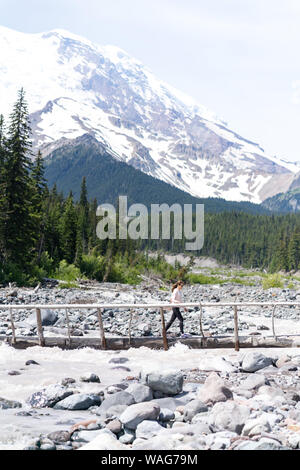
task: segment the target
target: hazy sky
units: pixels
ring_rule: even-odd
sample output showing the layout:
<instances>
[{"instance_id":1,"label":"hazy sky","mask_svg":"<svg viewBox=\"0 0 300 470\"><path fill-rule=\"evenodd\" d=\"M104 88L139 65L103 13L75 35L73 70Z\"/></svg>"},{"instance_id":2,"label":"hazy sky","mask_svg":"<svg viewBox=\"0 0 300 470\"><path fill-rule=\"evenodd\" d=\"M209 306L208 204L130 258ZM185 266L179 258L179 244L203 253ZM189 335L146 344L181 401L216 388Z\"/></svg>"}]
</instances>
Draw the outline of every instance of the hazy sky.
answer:
<instances>
[{"instance_id":1,"label":"hazy sky","mask_svg":"<svg viewBox=\"0 0 300 470\"><path fill-rule=\"evenodd\" d=\"M25 0L0 0L0 25L21 31L32 33L61 28L83 36L102 45L113 44L125 50L148 66L158 77L193 97L200 103L208 107L244 137L257 142L269 153L288 160L300 160L300 0Z\"/></svg>"}]
</instances>

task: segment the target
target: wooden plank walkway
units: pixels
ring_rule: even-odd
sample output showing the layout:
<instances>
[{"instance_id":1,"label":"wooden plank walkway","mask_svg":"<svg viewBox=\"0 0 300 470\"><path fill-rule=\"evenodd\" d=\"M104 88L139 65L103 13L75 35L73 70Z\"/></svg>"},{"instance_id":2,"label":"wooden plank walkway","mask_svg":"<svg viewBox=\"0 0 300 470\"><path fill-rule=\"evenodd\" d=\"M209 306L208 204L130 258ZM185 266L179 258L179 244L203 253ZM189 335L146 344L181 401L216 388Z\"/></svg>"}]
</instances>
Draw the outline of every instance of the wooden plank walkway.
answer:
<instances>
[{"instance_id":1,"label":"wooden plank walkway","mask_svg":"<svg viewBox=\"0 0 300 470\"><path fill-rule=\"evenodd\" d=\"M154 349L166 349L164 342L162 337L106 337L106 347L103 349L101 338L95 337L80 337L76 336L68 338L66 337L44 337L43 347L59 347L63 349L75 349L88 347L96 349L117 350L127 350L130 348L138 348L142 346ZM300 335L296 336L277 336L275 340L273 337L239 336L239 348L285 348L300 347ZM167 338L168 348L178 343L182 343L193 349L235 348L235 338L227 336L217 336L204 338L200 336L196 336L191 338ZM29 347L40 345L38 336L34 337L16 336L14 342L12 337L1 335L0 341L4 341L17 349L25 349Z\"/></svg>"}]
</instances>

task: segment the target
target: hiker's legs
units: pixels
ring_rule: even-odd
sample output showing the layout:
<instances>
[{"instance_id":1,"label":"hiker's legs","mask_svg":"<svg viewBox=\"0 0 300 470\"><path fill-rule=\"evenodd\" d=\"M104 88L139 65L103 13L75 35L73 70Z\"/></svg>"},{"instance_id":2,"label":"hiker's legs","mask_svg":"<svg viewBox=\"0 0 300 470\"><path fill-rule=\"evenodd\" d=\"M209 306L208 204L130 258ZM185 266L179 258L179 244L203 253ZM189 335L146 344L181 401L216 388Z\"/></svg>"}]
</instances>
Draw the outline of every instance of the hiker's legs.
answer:
<instances>
[{"instance_id":1,"label":"hiker's legs","mask_svg":"<svg viewBox=\"0 0 300 470\"><path fill-rule=\"evenodd\" d=\"M176 315L175 310L178 310L175 308L172 309L173 311L171 318L167 324L166 327L166 332L169 329L175 320L176 319Z\"/></svg>"},{"instance_id":2,"label":"hiker's legs","mask_svg":"<svg viewBox=\"0 0 300 470\"><path fill-rule=\"evenodd\" d=\"M177 317L180 323L180 331L183 335L183 318L178 307L172 309L173 311L172 317L171 318L167 324L166 327L166 331L168 330L175 320Z\"/></svg>"},{"instance_id":3,"label":"hiker's legs","mask_svg":"<svg viewBox=\"0 0 300 470\"><path fill-rule=\"evenodd\" d=\"M176 315L179 320L180 324L180 331L182 335L184 333L183 324L183 318L180 312L180 311L178 307L178 311Z\"/></svg>"}]
</instances>

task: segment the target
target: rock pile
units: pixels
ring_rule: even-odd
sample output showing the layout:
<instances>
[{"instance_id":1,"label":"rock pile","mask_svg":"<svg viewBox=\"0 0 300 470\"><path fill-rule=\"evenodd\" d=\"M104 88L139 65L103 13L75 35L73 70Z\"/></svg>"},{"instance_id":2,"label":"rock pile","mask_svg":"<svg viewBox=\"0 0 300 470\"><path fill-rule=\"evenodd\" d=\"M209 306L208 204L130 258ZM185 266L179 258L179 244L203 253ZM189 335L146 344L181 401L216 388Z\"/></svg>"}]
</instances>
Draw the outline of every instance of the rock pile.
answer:
<instances>
[{"instance_id":1,"label":"rock pile","mask_svg":"<svg viewBox=\"0 0 300 470\"><path fill-rule=\"evenodd\" d=\"M59 384L51 385L29 397L27 402L33 407L52 407L58 410L89 410L90 419L73 425L71 429L65 429L42 436L26 449L47 450L51 449L64 450L80 449L109 450L120 449L153 450L271 450L300 449L300 353L290 356L283 354L274 358L254 351L245 353L241 352L218 361L211 360L211 370L209 370L209 357L205 365L205 369L165 370L166 371L141 370L137 378L128 377L121 383L100 390L101 380L93 382L99 386L99 393L85 394L80 392L80 385L69 379Z\"/></svg>"}]
</instances>

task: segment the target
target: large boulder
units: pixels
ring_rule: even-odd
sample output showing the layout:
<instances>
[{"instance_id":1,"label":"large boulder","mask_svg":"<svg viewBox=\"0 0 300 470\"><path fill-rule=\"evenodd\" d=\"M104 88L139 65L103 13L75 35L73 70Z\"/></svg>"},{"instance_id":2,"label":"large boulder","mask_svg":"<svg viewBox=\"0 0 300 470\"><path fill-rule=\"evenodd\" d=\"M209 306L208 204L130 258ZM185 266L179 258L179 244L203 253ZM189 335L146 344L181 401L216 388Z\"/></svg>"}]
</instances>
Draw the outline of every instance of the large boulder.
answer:
<instances>
[{"instance_id":1,"label":"large boulder","mask_svg":"<svg viewBox=\"0 0 300 470\"><path fill-rule=\"evenodd\" d=\"M197 414L208 411L208 407L201 401L197 399L193 400L191 400L188 404L184 406L183 411L183 419L186 423L186 421L191 421L193 417Z\"/></svg>"},{"instance_id":2,"label":"large boulder","mask_svg":"<svg viewBox=\"0 0 300 470\"><path fill-rule=\"evenodd\" d=\"M249 407L243 405L239 405L232 401L228 401L224 403L216 403L211 410L208 419L208 424L215 426L220 430L227 430L236 433L240 435L250 414L250 410Z\"/></svg>"},{"instance_id":3,"label":"large boulder","mask_svg":"<svg viewBox=\"0 0 300 470\"><path fill-rule=\"evenodd\" d=\"M152 391L161 392L167 395L176 395L182 392L183 384L183 376L182 372L175 370L171 370L167 371L142 371L140 376L142 383L150 387Z\"/></svg>"},{"instance_id":4,"label":"large boulder","mask_svg":"<svg viewBox=\"0 0 300 470\"><path fill-rule=\"evenodd\" d=\"M138 403L152 400L153 398L153 394L151 388L145 385L136 383L137 384L132 384L127 387L126 392L131 394L134 398L136 403Z\"/></svg>"},{"instance_id":5,"label":"large boulder","mask_svg":"<svg viewBox=\"0 0 300 470\"><path fill-rule=\"evenodd\" d=\"M69 396L73 395L73 391L70 390L60 384L53 384L45 388L40 391L34 393L29 397L27 401L33 408L54 407L55 404Z\"/></svg>"},{"instance_id":6,"label":"large boulder","mask_svg":"<svg viewBox=\"0 0 300 470\"><path fill-rule=\"evenodd\" d=\"M59 317L58 318L58 313L52 310L48 309L42 309L41 311L41 315L42 325L45 326L50 326L54 325L57 321ZM36 313L33 313L28 317L27 322L28 323L35 326L37 324L36 319Z\"/></svg>"},{"instance_id":7,"label":"large boulder","mask_svg":"<svg viewBox=\"0 0 300 470\"><path fill-rule=\"evenodd\" d=\"M119 418L122 423L126 427L130 429L136 429L139 423L145 420L156 420L160 413L160 408L158 404L154 402L144 402L140 403L131 405L123 412Z\"/></svg>"},{"instance_id":8,"label":"large boulder","mask_svg":"<svg viewBox=\"0 0 300 470\"><path fill-rule=\"evenodd\" d=\"M211 403L222 402L227 400L233 397L231 390L227 387L226 387L224 382L218 374L213 371L207 378L203 386L198 393L198 399L204 403Z\"/></svg>"},{"instance_id":9,"label":"large boulder","mask_svg":"<svg viewBox=\"0 0 300 470\"><path fill-rule=\"evenodd\" d=\"M101 398L99 395L91 394L74 394L62 400L55 404L54 409L73 410L85 410L93 406L99 406L101 403Z\"/></svg>"},{"instance_id":10,"label":"large boulder","mask_svg":"<svg viewBox=\"0 0 300 470\"><path fill-rule=\"evenodd\" d=\"M262 369L271 365L273 365L273 359L262 354L262 353L256 352L252 352L246 353L242 360L241 369L245 372L255 372L258 370Z\"/></svg>"},{"instance_id":11,"label":"large boulder","mask_svg":"<svg viewBox=\"0 0 300 470\"><path fill-rule=\"evenodd\" d=\"M135 403L135 400L132 394L131 394L126 391L121 391L113 394L104 399L98 411L98 415L100 413L104 413L110 408L114 406L120 405L124 405L129 406Z\"/></svg>"}]
</instances>

